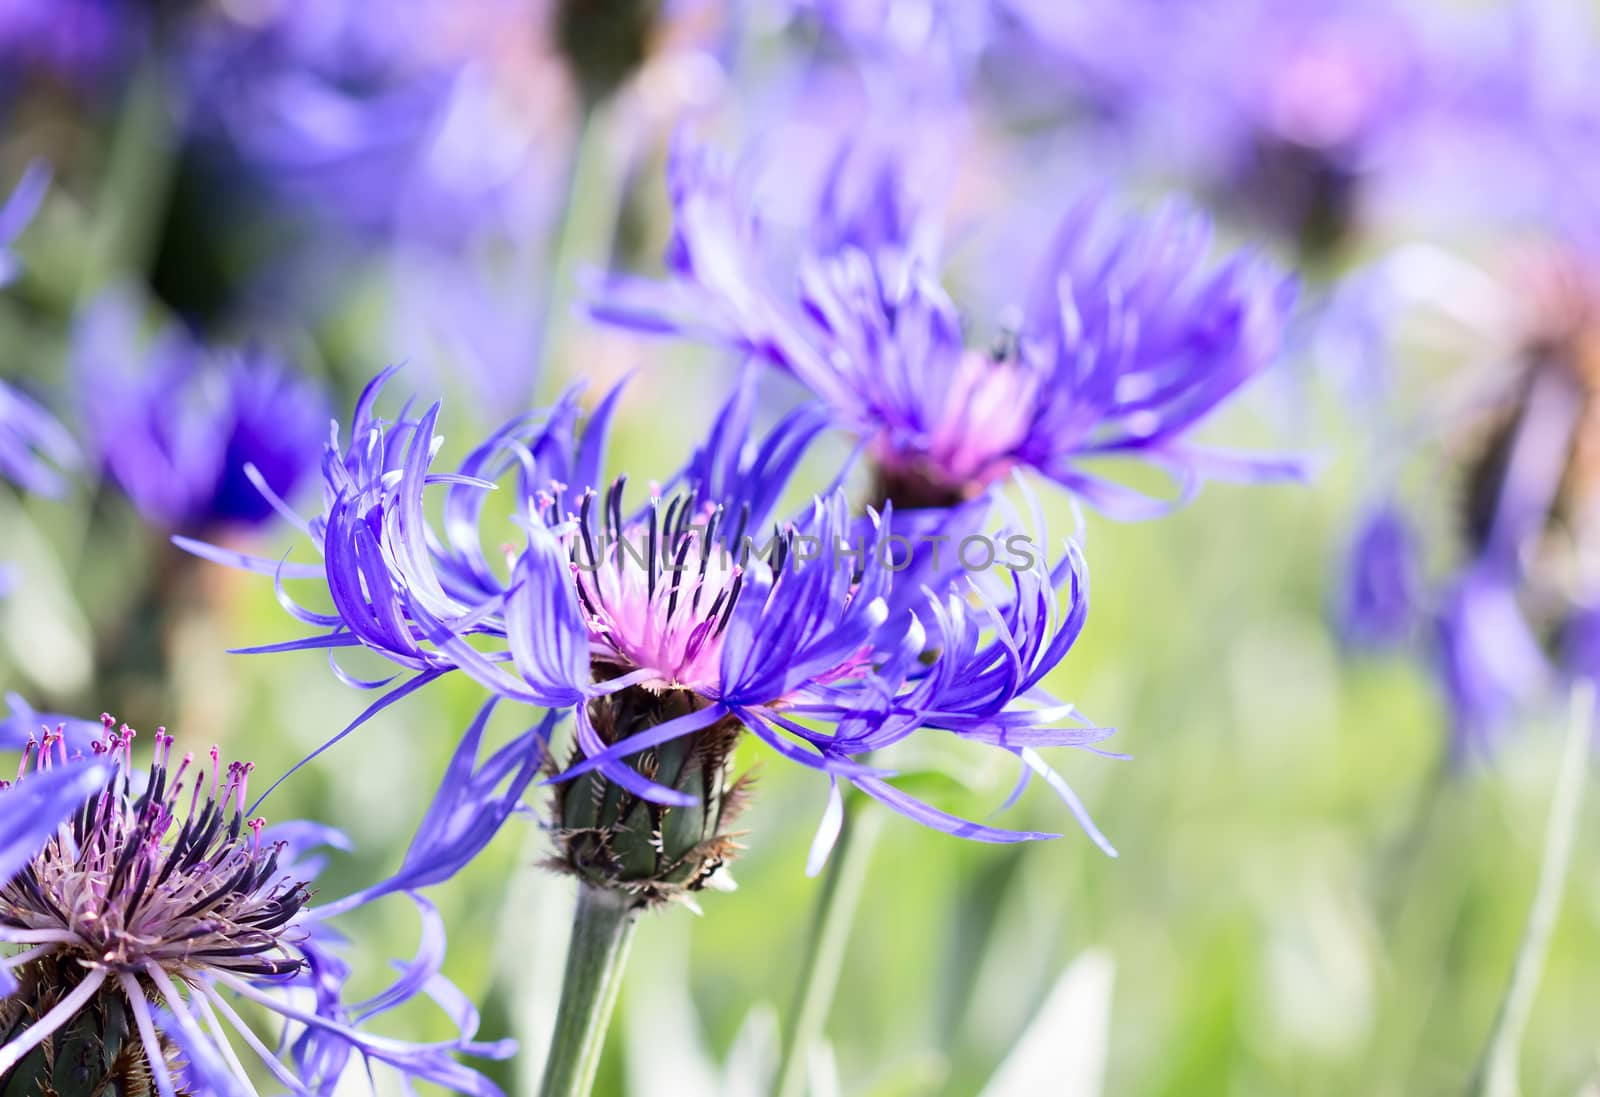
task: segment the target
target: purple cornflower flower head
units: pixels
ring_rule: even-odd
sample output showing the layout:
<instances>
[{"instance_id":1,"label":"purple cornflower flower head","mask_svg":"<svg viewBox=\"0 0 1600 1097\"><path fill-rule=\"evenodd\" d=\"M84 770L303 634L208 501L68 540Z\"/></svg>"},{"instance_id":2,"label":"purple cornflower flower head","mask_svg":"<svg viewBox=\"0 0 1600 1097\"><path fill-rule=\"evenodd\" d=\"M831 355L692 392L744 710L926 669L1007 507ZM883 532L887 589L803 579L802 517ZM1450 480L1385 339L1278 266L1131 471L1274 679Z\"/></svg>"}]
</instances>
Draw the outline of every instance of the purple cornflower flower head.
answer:
<instances>
[{"instance_id":1,"label":"purple cornflower flower head","mask_svg":"<svg viewBox=\"0 0 1600 1097\"><path fill-rule=\"evenodd\" d=\"M249 764L222 765L214 747L208 765L190 755L173 758L173 739L158 728L152 765L142 779L133 769L133 731L105 715L103 737L94 741L92 759L69 753L60 733L26 745L16 785L0 785L0 940L25 949L4 959L5 995L0 1001L0 1077L34 1079L40 1088L57 1088L64 1062L86 1073L90 1092L146 1080L164 1097L197 1090L231 1096L255 1093L234 1043L292 1093L329 1092L355 1058L475 1096L499 1093L495 1086L454 1059L458 1053L505 1057L511 1047L472 1041L477 1018L438 973L444 933L432 905L414 895L425 927L418 957L385 992L360 1004L342 1000L346 967L329 949L328 914L309 907L306 850L333 837L325 828L291 824L275 831L247 816ZM427 993L463 1025L461 1038L418 1046L366 1033L356 1026L420 993ZM276 1015L283 1030L264 1040L235 1008L236 999Z\"/></svg>"},{"instance_id":2,"label":"purple cornflower flower head","mask_svg":"<svg viewBox=\"0 0 1600 1097\"><path fill-rule=\"evenodd\" d=\"M1400 507L1388 501L1370 509L1348 547L1343 590L1336 613L1342 639L1354 648L1365 650L1384 650L1402 645L1412 634L1421 614L1423 593L1418 536Z\"/></svg>"},{"instance_id":3,"label":"purple cornflower flower head","mask_svg":"<svg viewBox=\"0 0 1600 1097\"><path fill-rule=\"evenodd\" d=\"M1173 505L1104 478L1088 467L1098 458L1131 457L1171 475L1181 502L1208 476L1260 479L1298 475L1298 463L1213 451L1192 442L1191 431L1275 359L1294 296L1294 283L1261 258L1241 254L1214 268L1207 262L1211 233L1203 216L1175 205L1149 218L1126 218L1093 201L1070 210L1044 254L1032 287L1014 287L1016 307L981 346L938 280L940 227L910 192L910 177L892 157L872 164L865 187L852 188L851 157L841 156L825 183L796 262L767 238L738 176L708 152L680 144L673 158L670 181L676 219L665 284L620 275L610 281L592 312L604 321L733 347L788 372L818 396L841 424L862 436L880 480L878 498L906 507L945 506L976 497L1016 468L1034 470L1116 516L1137 517L1163 512Z\"/></svg>"},{"instance_id":4,"label":"purple cornflower flower head","mask_svg":"<svg viewBox=\"0 0 1600 1097\"><path fill-rule=\"evenodd\" d=\"M959 820L894 788L887 772L858 759L929 727L1006 749L1049 782L1104 845L1065 784L1036 751L1045 746L1091 746L1110 734L1044 697L1039 684L1070 648L1084 622L1088 601L1081 558L1071 549L1053 574L1037 552L1002 576L976 575L923 592L899 590L891 514L854 516L838 488L821 495L794 520L778 520L774 508L804 449L827 423L817 408L802 408L759 439L749 437L754 389L744 385L719 415L707 440L681 471L640 505L627 502L625 480L596 488L615 390L579 434L570 399L544 415L515 419L472 452L456 474L431 474L438 408L385 423L372 410L386 373L369 386L357 408L350 449L332 442L325 457L326 511L306 527L325 555L322 568L247 557L180 539L193 552L279 577L323 579L337 612L317 615L281 598L298 618L327 632L254 651L364 646L415 673L360 715L354 724L442 674L459 671L504 698L575 717L575 755L552 779L561 787L553 814L564 867L591 881L622 889L643 903L676 897L705 883L731 850L726 828L743 795L726 772L732 747L746 729L786 758L829 776L837 806L841 780L936 830L996 843L1048 836ZM480 529L485 488L509 474L518 488L526 543L502 579L481 553L495 536ZM443 486L444 526L437 534L426 527L422 492L430 483ZM825 825L815 863L825 856L832 834Z\"/></svg>"},{"instance_id":5,"label":"purple cornflower flower head","mask_svg":"<svg viewBox=\"0 0 1600 1097\"><path fill-rule=\"evenodd\" d=\"M1016 572L1010 599L989 600L978 584L927 597L931 629L910 612L891 614L890 521L886 513L864 541L841 490L818 498L803 519L752 537L768 520L783 460L766 476L733 464L719 471L704 454L678 478L678 494L654 497L630 518L621 483L584 494L576 514L557 511L554 493L535 502L526 549L515 565L504 621L515 677L443 628L430 635L460 669L502 696L541 707L573 709L576 724L574 761L553 779L566 785L553 812L566 868L590 881L654 902L703 885L732 852L725 828L744 798L742 783L726 784L727 758L745 729L783 756L829 776L833 796L811 860L817 870L836 832L841 779L925 826L980 841L1009 842L1048 837L960 820L897 789L859 757L889 747L925 727L1008 749L1057 788L1103 846L1069 789L1032 748L1047 745L1089 746L1108 736L1106 729L1082 727L1071 707L1012 709L1064 655L1082 627L1087 604L1077 556L1066 558L1072 597L1062 606L1043 568ZM668 845L640 850L633 819L655 819ZM733 408L720 419L707 453L715 455L734 420Z\"/></svg>"},{"instance_id":6,"label":"purple cornflower flower head","mask_svg":"<svg viewBox=\"0 0 1600 1097\"><path fill-rule=\"evenodd\" d=\"M290 495L314 467L315 450L329 420L322 390L262 349L214 350L201 347L174 325L161 332L141 351L136 317L125 301L112 296L92 306L80 322L72 352L74 373L80 387L83 419L104 469L148 521L172 530L199 532L217 527L258 525L274 513L257 480L278 496Z\"/></svg>"}]
</instances>

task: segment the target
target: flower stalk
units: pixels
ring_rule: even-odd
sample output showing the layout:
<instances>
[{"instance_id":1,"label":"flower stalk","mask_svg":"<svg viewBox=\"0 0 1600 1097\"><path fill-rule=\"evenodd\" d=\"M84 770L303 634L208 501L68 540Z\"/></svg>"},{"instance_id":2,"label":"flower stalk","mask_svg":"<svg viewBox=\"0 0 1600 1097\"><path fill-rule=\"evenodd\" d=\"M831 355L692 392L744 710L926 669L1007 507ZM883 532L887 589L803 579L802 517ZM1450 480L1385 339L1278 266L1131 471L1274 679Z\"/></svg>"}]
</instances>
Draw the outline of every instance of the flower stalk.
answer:
<instances>
[{"instance_id":1,"label":"flower stalk","mask_svg":"<svg viewBox=\"0 0 1600 1097\"><path fill-rule=\"evenodd\" d=\"M544 1097L586 1097L591 1093L602 1053L607 1029L617 1000L639 912L634 899L618 891L583 883L579 888L560 1001L540 1094Z\"/></svg>"},{"instance_id":2,"label":"flower stalk","mask_svg":"<svg viewBox=\"0 0 1600 1097\"><path fill-rule=\"evenodd\" d=\"M784 1027L775 1097L805 1097L811 1054L822 1034L835 994L854 917L864 889L867 870L881 830L882 813L869 803L862 803L844 825L824 873L823 890L817 901L802 966L801 984Z\"/></svg>"},{"instance_id":3,"label":"flower stalk","mask_svg":"<svg viewBox=\"0 0 1600 1097\"><path fill-rule=\"evenodd\" d=\"M1572 690L1570 719L1553 794L1538 877L1526 927L1489 1044L1471 1091L1477 1097L1519 1097L1522 1041L1544 969L1561 906L1578 831L1588 772L1587 760L1595 709L1595 685L1584 679Z\"/></svg>"}]
</instances>

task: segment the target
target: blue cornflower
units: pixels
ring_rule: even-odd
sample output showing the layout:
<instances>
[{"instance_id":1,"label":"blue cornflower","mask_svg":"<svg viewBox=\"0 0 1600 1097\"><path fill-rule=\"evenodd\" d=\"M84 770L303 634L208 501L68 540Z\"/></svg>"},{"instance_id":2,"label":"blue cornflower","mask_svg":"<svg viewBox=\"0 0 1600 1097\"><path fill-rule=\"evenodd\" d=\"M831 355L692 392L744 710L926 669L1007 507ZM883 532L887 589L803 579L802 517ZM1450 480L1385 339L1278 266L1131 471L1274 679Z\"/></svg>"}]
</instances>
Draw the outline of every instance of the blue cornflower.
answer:
<instances>
[{"instance_id":1,"label":"blue cornflower","mask_svg":"<svg viewBox=\"0 0 1600 1097\"><path fill-rule=\"evenodd\" d=\"M1206 475L1256 479L1295 475L1297 463L1212 452L1189 437L1205 418L1275 359L1294 296L1294 283L1259 256L1240 255L1215 268L1207 264L1211 236L1206 218L1176 204L1149 218L1125 218L1092 201L1070 210L1045 251L1032 287L1013 286L1017 307L982 347L939 281L939 224L914 198L901 163L887 156L869 165L864 187L851 156L841 156L824 184L805 239L780 245L763 237L757 213L734 171L706 150L680 143L671 162L670 184L676 219L665 283L617 276L592 310L600 318L647 331L672 333L736 348L789 373L822 399L838 422L861 435L880 478L880 498L908 507L949 505L976 496L1017 468L1034 470L1115 515L1134 517L1159 512L1171 505L1099 476L1088 467L1097 458L1134 457L1171 474L1185 499Z\"/></svg>"},{"instance_id":2,"label":"blue cornflower","mask_svg":"<svg viewBox=\"0 0 1600 1097\"><path fill-rule=\"evenodd\" d=\"M274 513L255 480L277 495L290 495L315 466L314 454L328 423L326 399L320 388L262 349L209 350L174 326L161 331L142 352L136 314L127 301L112 295L94 304L80 320L71 355L88 436L105 470L147 520L168 529L196 532L223 526L257 525Z\"/></svg>"},{"instance_id":3,"label":"blue cornflower","mask_svg":"<svg viewBox=\"0 0 1600 1097\"><path fill-rule=\"evenodd\" d=\"M90 757L69 751L61 731L27 743L16 784L0 786L0 941L25 948L0 962L5 984L0 990L0 1076L46 1079L63 1061L89 1072L89 1089L112 1088L147 1078L162 1097L197 1091L230 1096L256 1093L244 1063L251 1060L291 1093L329 1092L348 1069L365 1073L381 1063L402 1076L485 1097L500 1093L488 1080L455 1060L458 1054L506 1057L514 1045L475 1043L476 1015L438 972L445 945L442 922L431 905L413 893L424 926L417 957L384 992L359 1003L345 1001L346 966L329 947L337 939L324 921L354 903L310 907L314 847L345 842L336 832L306 823L267 828L263 819L247 819L249 764L222 764L214 747L206 761L172 756L173 739L158 728L152 764L143 778L133 770L133 731L106 716ZM361 1025L421 993L431 996L462 1028L458 1039L416 1045L366 1033ZM276 1015L281 1031L261 1036L233 1005L239 1000Z\"/></svg>"},{"instance_id":4,"label":"blue cornflower","mask_svg":"<svg viewBox=\"0 0 1600 1097\"><path fill-rule=\"evenodd\" d=\"M431 474L438 408L386 424L372 412L383 375L362 396L349 449L331 443L323 462L328 506L307 528L324 552L322 568L252 558L179 539L181 544L211 558L286 578L321 577L337 612L318 615L282 599L299 618L328 632L255 651L364 646L417 673L371 706L356 722L442 674L460 670L500 697L574 716L576 756L554 779L566 786L554 814L568 868L653 900L701 885L727 852L723 826L740 799L724 773L732 746L746 729L782 755L829 777L836 802L843 781L936 830L1001 843L1048 836L959 820L894 788L883 771L859 759L929 727L1007 749L1081 809L1035 748L1094 744L1109 735L1044 696L1039 684L1077 639L1088 607L1082 560L1070 549L1052 574L1038 548L1013 567L920 591L902 589L891 513L855 516L837 487L819 496L794 520L775 518L777 502L807 444L827 425L817 408L800 408L761 439L749 437L753 391L745 385L720 413L706 442L676 476L638 505L626 501L625 481L598 481L615 391L579 433L570 397L546 414L514 420L471 453L457 474ZM485 487L509 473L517 486L525 546L510 555L504 575L489 565L480 545L498 538L480 528ZM612 824L632 813L680 812L672 850L617 849L620 837L590 810L603 801ZM423 488L443 481L443 531L427 528Z\"/></svg>"}]
</instances>

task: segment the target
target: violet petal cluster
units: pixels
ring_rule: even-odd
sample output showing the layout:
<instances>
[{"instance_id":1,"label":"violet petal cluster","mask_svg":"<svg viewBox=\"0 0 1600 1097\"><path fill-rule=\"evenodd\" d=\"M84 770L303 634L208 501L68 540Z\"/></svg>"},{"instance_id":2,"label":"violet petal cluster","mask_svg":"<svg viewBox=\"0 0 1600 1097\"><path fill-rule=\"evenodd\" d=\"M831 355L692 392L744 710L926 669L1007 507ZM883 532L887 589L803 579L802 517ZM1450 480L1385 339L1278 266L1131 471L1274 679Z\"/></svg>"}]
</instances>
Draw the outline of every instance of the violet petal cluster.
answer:
<instances>
[{"instance_id":1,"label":"violet petal cluster","mask_svg":"<svg viewBox=\"0 0 1600 1097\"><path fill-rule=\"evenodd\" d=\"M1108 736L1044 694L1039 683L1064 657L1082 626L1089 596L1081 558L1071 549L1052 573L1041 550L1022 567L906 592L890 541L893 507L860 520L835 488L790 517L777 514L778 499L827 416L811 406L792 413L765 435L752 434L753 390L741 386L686 466L642 500L629 500L625 480L600 481L614 390L579 430L575 397L508 423L471 451L456 473L432 472L439 407L385 421L373 410L388 372L371 383L357 406L351 441L331 441L324 458L325 512L304 526L322 552L322 566L254 558L180 538L192 552L284 579L315 578L325 585L334 613L309 612L282 592L282 602L318 634L253 650L366 647L413 674L396 687L393 678L350 684L389 689L355 723L445 673L462 672L498 697L573 716L578 757L555 778L566 782L592 771L649 804L688 806L696 797L654 780L629 760L730 720L794 763L858 788L930 828L990 842L1047 837L958 819L897 789L869 755L926 729L1009 750L1066 796L1065 784L1036 752L1043 746L1088 746ZM523 542L497 570L480 547L504 537L482 529L484 495L499 481L515 489ZM623 694L683 697L680 715L609 740L597 725ZM443 527L430 528L422 497L432 484L442 492Z\"/></svg>"},{"instance_id":2,"label":"violet petal cluster","mask_svg":"<svg viewBox=\"0 0 1600 1097\"><path fill-rule=\"evenodd\" d=\"M1209 222L1197 212L1175 205L1148 217L1128 217L1090 200L1068 211L1041 256L1033 280L1010 288L1014 308L981 338L940 282L939 214L920 203L898 159L842 154L823 186L801 240L770 241L739 173L710 150L680 143L669 172L676 221L665 282L617 276L601 290L591 312L601 320L734 348L789 373L823 401L839 424L861 436L884 484L883 497L910 507L949 505L980 494L1015 468L1036 471L1113 515L1134 518L1164 512L1173 504L1104 477L1098 459L1131 457L1171 476L1180 502L1207 476L1260 480L1299 475L1298 462L1215 451L1194 441L1196 428L1276 359L1295 295L1295 283L1262 257L1242 254L1213 265Z\"/></svg>"}]
</instances>

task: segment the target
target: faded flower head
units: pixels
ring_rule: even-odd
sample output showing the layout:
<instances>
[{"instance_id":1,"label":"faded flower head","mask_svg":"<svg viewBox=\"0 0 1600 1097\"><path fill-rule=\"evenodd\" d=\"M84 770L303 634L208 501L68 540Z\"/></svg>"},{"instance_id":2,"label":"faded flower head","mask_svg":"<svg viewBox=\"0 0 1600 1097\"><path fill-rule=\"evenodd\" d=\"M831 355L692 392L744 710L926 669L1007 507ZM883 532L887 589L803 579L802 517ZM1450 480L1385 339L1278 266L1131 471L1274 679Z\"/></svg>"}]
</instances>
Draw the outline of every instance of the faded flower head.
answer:
<instances>
[{"instance_id":1,"label":"faded flower head","mask_svg":"<svg viewBox=\"0 0 1600 1097\"><path fill-rule=\"evenodd\" d=\"M1213 266L1209 225L1201 215L1174 205L1149 218L1130 218L1091 201L1070 210L1044 252L1032 286L1012 286L1014 308L986 333L974 332L940 282L939 222L913 190L909 169L893 156L840 156L821 190L796 262L785 260L786 247L769 240L741 177L706 150L680 145L673 158L671 184L676 220L665 284L618 276L609 283L593 309L597 317L651 332L667 332L736 348L787 372L816 393L840 423L863 436L882 483L881 498L908 507L948 505L978 496L1016 467L1036 471L1114 514L1132 517L1161 512L1171 505L1099 476L1091 467L1100 458L1133 457L1172 476L1181 500L1207 475L1257 479L1297 474L1296 463L1219 453L1197 446L1189 436L1201 422L1276 358L1294 295L1294 284L1262 259L1244 254Z\"/></svg>"},{"instance_id":2,"label":"faded flower head","mask_svg":"<svg viewBox=\"0 0 1600 1097\"><path fill-rule=\"evenodd\" d=\"M468 1093L495 1092L486 1080L454 1062L452 1053L504 1054L505 1048L461 1040L437 1045L412 1045L360 1033L353 1022L414 996L438 970L419 968L365 1008L342 1002L343 965L328 950L298 854L331 836L318 828L292 824L275 833L248 816L249 763L222 765L215 747L207 759L173 758L173 738L157 729L153 762L142 779L133 766L134 731L106 716L89 758L68 749L65 725L25 745L17 783L0 786L4 880L0 888L0 941L23 949L4 959L0 1004L0 1077L30 1079L25 1092L93 1093L106 1091L252 1093L253 1089L232 1042L238 1039L266 1071L295 1092L319 1091L339 1078L353 1054ZM241 998L275 1013L287 1027L283 1045L293 1069L257 1035L231 1003ZM418 899L426 923L432 909Z\"/></svg>"},{"instance_id":3,"label":"faded flower head","mask_svg":"<svg viewBox=\"0 0 1600 1097\"><path fill-rule=\"evenodd\" d=\"M258 480L274 496L289 496L315 466L315 451L328 425L325 396L317 386L262 349L205 349L176 327L164 329L142 351L136 314L124 299L109 296L92 307L80 322L73 349L73 369L80 387L83 418L103 468L147 520L169 529L196 532L218 527L257 525L274 513L268 496L257 485Z\"/></svg>"}]
</instances>

